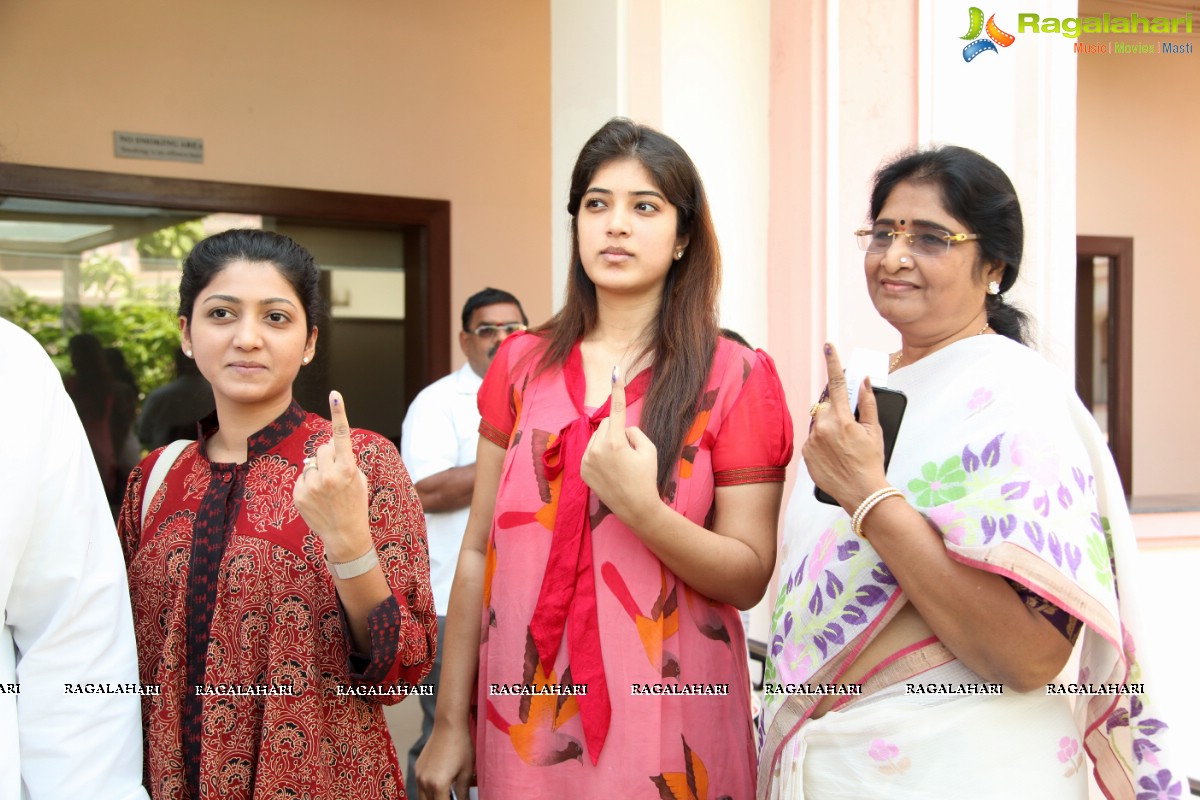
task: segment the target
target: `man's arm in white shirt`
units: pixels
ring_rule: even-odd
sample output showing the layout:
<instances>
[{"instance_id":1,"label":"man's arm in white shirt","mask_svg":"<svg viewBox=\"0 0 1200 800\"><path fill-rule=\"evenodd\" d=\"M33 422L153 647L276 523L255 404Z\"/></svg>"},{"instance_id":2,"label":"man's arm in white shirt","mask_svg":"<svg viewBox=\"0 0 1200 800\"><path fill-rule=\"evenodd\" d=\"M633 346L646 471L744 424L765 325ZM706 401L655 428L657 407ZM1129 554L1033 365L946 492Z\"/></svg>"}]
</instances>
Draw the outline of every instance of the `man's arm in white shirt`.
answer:
<instances>
[{"instance_id":1,"label":"man's arm in white shirt","mask_svg":"<svg viewBox=\"0 0 1200 800\"><path fill-rule=\"evenodd\" d=\"M428 390L419 393L410 406L402 424L401 455L425 511L429 513L447 512L469 507L475 481L475 463L459 465L459 443L452 410L448 404L439 402L433 393Z\"/></svg>"}]
</instances>

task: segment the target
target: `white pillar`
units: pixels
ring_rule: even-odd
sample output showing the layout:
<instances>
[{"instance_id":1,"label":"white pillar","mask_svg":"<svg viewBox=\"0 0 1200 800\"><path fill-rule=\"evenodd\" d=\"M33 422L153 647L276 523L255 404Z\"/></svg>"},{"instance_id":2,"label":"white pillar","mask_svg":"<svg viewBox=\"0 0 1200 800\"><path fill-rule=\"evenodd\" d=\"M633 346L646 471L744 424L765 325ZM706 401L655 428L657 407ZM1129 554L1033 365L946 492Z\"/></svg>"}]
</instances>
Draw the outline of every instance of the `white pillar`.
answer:
<instances>
[{"instance_id":1,"label":"white pillar","mask_svg":"<svg viewBox=\"0 0 1200 800\"><path fill-rule=\"evenodd\" d=\"M735 4L716 0L622 0L594 3L552 0L552 178L553 286L556 308L561 306L569 255L569 231L565 209L571 169L583 141L609 118L618 114L658 128L679 142L696 163L707 190L725 262L725 277L721 304L722 322L761 347L767 336L766 305L768 172L769 4L763 0Z\"/></svg>"},{"instance_id":2,"label":"white pillar","mask_svg":"<svg viewBox=\"0 0 1200 800\"><path fill-rule=\"evenodd\" d=\"M921 0L919 35L919 141L956 144L976 149L1003 168L1013 181L1021 201L1025 227L1025 248L1020 277L1010 297L1034 317L1038 350L1067 372L1073 371L1074 347L1076 148L1076 58L1068 39L1055 35L1018 33L1016 11L981 5L987 18L994 14L999 29L1016 37L1013 43L965 62L962 53L969 22L965 8L954 13L932 0ZM1078 16L1075 0L1048 0L1037 5L1040 15L1063 18Z\"/></svg>"}]
</instances>

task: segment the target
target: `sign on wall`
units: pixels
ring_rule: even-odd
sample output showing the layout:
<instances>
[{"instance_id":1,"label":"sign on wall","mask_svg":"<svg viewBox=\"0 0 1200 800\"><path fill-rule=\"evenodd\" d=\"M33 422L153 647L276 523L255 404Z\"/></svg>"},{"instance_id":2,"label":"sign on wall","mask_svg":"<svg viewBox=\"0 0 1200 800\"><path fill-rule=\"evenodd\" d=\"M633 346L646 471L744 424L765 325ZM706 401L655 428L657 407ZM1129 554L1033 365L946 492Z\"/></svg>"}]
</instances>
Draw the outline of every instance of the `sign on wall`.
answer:
<instances>
[{"instance_id":1,"label":"sign on wall","mask_svg":"<svg viewBox=\"0 0 1200 800\"><path fill-rule=\"evenodd\" d=\"M129 158L174 161L193 163L203 163L203 139L164 135L121 131L114 131L114 155L119 158Z\"/></svg>"}]
</instances>

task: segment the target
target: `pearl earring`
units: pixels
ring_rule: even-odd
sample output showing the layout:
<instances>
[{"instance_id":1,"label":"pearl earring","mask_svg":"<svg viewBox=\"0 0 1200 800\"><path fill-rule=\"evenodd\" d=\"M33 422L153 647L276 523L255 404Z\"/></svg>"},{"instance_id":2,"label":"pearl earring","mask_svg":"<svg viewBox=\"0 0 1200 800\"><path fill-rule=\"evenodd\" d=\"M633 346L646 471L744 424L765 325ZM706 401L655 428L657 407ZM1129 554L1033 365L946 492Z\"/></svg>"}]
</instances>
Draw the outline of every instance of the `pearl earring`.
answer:
<instances>
[{"instance_id":1,"label":"pearl earring","mask_svg":"<svg viewBox=\"0 0 1200 800\"><path fill-rule=\"evenodd\" d=\"M675 252L673 259L677 261L681 259L685 251L681 249Z\"/></svg>"},{"instance_id":2,"label":"pearl earring","mask_svg":"<svg viewBox=\"0 0 1200 800\"><path fill-rule=\"evenodd\" d=\"M995 296L1000 294L1000 286L998 281L993 280L988 283L987 291L989 295Z\"/></svg>"},{"instance_id":3,"label":"pearl earring","mask_svg":"<svg viewBox=\"0 0 1200 800\"><path fill-rule=\"evenodd\" d=\"M309 363L309 357L305 356L302 360L302 364L306 364L305 365Z\"/></svg>"},{"instance_id":4,"label":"pearl earring","mask_svg":"<svg viewBox=\"0 0 1200 800\"><path fill-rule=\"evenodd\" d=\"M190 350L185 350L185 356L189 358L193 358L193 351L189 349Z\"/></svg>"}]
</instances>

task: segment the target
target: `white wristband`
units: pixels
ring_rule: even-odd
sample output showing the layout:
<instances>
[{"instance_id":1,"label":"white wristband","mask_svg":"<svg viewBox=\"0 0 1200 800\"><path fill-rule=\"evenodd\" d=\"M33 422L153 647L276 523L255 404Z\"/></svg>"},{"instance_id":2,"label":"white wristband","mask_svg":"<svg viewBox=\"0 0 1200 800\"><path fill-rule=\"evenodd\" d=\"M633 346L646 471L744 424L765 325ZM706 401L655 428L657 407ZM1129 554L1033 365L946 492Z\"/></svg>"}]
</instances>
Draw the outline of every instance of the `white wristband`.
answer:
<instances>
[{"instance_id":1,"label":"white wristband","mask_svg":"<svg viewBox=\"0 0 1200 800\"><path fill-rule=\"evenodd\" d=\"M331 573L337 578L345 580L360 576L371 570L379 563L377 552L373 546L365 554L348 562L334 563L326 555L325 560Z\"/></svg>"}]
</instances>

